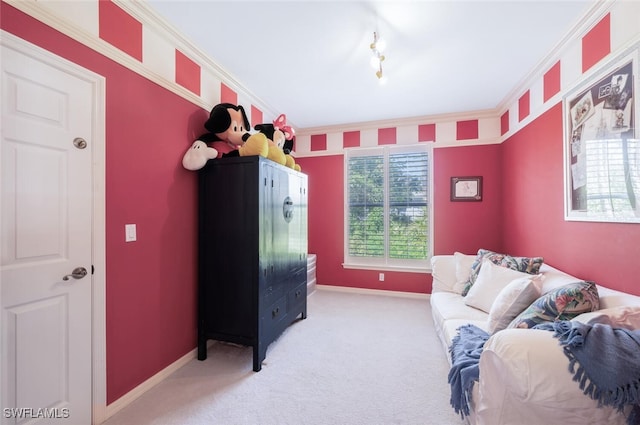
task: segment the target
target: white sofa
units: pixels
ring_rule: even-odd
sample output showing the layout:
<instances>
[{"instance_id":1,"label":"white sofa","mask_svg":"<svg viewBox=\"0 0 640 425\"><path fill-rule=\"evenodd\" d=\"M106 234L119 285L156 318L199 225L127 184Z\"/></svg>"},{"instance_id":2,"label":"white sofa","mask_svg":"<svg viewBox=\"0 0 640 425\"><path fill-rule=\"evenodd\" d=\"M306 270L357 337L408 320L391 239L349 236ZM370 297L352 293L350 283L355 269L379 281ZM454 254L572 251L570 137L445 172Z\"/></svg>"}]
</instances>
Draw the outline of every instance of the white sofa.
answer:
<instances>
[{"instance_id":1,"label":"white sofa","mask_svg":"<svg viewBox=\"0 0 640 425\"><path fill-rule=\"evenodd\" d=\"M626 424L624 416L611 407L597 407L597 402L582 393L568 369L568 360L552 331L508 328L494 332L484 345L479 364L479 379L473 386L470 414L466 419L470 424L487 425L535 425L558 424L569 425L606 424ZM466 324L473 324L489 333L489 313L467 305L461 293L461 270L468 268L476 255L455 254L432 257L433 288L430 300L435 328L451 363L449 349L459 327ZM617 311L616 307L628 305L637 307L624 309L634 325L640 322L640 297L613 290L597 285L601 311ZM544 263L538 273L543 276L538 289L542 294L569 283L581 280ZM585 322L599 313L586 313L573 319Z\"/></svg>"}]
</instances>

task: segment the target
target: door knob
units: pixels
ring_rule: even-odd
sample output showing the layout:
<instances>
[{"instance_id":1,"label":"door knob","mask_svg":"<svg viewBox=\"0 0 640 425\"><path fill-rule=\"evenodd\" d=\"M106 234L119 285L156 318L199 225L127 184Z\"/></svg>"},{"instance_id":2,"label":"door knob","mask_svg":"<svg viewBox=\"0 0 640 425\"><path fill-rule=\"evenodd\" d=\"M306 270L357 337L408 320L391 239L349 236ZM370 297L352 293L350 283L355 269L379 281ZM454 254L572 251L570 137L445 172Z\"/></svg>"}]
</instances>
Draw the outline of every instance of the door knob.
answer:
<instances>
[{"instance_id":1,"label":"door knob","mask_svg":"<svg viewBox=\"0 0 640 425\"><path fill-rule=\"evenodd\" d=\"M75 279L80 279L87 275L87 270L83 267L77 267L71 272L73 273L63 276L62 280L68 281L71 276Z\"/></svg>"}]
</instances>

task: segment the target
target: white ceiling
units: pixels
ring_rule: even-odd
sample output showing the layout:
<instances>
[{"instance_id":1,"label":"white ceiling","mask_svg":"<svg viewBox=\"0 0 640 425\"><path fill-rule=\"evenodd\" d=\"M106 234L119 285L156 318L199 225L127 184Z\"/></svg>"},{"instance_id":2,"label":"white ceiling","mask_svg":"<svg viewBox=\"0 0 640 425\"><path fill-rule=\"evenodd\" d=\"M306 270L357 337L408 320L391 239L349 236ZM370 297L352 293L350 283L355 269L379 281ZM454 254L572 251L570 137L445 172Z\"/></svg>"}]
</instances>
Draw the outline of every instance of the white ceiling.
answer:
<instances>
[{"instance_id":1,"label":"white ceiling","mask_svg":"<svg viewBox=\"0 0 640 425\"><path fill-rule=\"evenodd\" d=\"M524 0L358 1L295 1L147 0L151 7L251 92L277 113L286 113L289 122L299 129L369 122L374 121L495 109L558 44L591 8L597 0ZM387 83L380 85L369 63L374 30L388 42L383 65Z\"/></svg>"}]
</instances>

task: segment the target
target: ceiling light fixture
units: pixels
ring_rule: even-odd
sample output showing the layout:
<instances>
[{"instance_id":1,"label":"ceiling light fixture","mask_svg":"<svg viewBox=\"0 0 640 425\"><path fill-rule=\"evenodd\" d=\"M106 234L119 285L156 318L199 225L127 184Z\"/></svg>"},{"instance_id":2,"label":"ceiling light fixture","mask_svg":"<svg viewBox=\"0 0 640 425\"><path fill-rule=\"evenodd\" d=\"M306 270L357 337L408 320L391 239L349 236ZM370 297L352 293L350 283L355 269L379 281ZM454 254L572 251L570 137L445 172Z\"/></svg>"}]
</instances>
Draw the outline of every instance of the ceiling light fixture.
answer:
<instances>
[{"instance_id":1,"label":"ceiling light fixture","mask_svg":"<svg viewBox=\"0 0 640 425\"><path fill-rule=\"evenodd\" d=\"M373 41L370 46L373 56L370 63L376 72L374 72L380 83L386 83L386 77L383 73L382 64L386 57L382 54L386 46L386 44L382 38L380 38L377 32L373 32Z\"/></svg>"}]
</instances>

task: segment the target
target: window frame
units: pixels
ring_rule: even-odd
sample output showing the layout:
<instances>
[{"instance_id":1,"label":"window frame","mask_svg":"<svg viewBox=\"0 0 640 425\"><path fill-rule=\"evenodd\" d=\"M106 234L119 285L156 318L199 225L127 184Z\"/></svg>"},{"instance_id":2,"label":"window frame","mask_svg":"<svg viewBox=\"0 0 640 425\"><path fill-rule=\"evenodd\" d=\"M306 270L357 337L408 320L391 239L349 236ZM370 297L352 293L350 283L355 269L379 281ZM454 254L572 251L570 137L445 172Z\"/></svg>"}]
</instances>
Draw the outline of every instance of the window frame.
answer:
<instances>
[{"instance_id":1,"label":"window frame","mask_svg":"<svg viewBox=\"0 0 640 425\"><path fill-rule=\"evenodd\" d=\"M430 272L430 260L433 254L433 186L433 155L434 149L432 144L419 144L406 145L385 145L370 147L346 148L344 154L344 192L343 221L344 225L343 248L343 268L350 269L382 270L426 273ZM428 193L427 200L427 258L423 260L395 259L388 258L387 248L383 258L375 257L355 257L349 255L349 158L382 155L384 163L384 214L385 220L384 227L385 247L388 247L389 229L389 158L392 153L408 153L425 152L427 156L428 179L427 186Z\"/></svg>"}]
</instances>

